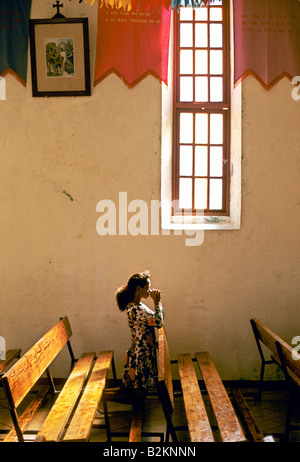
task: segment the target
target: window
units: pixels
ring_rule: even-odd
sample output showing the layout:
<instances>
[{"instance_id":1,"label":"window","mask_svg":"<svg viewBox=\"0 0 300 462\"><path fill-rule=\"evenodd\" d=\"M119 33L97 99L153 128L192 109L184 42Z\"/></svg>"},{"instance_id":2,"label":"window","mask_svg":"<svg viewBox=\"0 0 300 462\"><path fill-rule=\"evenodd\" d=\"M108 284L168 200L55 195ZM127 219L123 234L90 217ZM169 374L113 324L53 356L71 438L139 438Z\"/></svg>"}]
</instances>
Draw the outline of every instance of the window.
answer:
<instances>
[{"instance_id":1,"label":"window","mask_svg":"<svg viewBox=\"0 0 300 462\"><path fill-rule=\"evenodd\" d=\"M173 153L174 158L173 177L173 200L176 205L175 212L189 211L194 214L197 210L203 210L204 214L217 215L229 215L229 190L228 185L229 167L230 102L229 31L228 2L224 0L217 0L205 7L197 8L182 8L174 16L174 59L174 130Z\"/></svg>"},{"instance_id":2,"label":"window","mask_svg":"<svg viewBox=\"0 0 300 462\"><path fill-rule=\"evenodd\" d=\"M190 229L235 229L240 227L240 196L241 120L241 87L233 88L231 66L233 38L231 32L230 0L213 0L207 7L195 8L181 8L173 11L173 21L170 52L169 85L162 90L162 226L169 229L181 228L175 224L191 224Z\"/></svg>"}]
</instances>

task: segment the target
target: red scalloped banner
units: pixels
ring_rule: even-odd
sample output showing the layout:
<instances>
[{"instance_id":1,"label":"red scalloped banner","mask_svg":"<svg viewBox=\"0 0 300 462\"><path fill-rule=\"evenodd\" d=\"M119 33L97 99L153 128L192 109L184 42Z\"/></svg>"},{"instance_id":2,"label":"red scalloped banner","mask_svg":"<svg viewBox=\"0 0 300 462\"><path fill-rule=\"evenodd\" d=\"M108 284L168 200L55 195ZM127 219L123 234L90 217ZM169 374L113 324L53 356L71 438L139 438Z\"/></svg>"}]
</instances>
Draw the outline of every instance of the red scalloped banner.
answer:
<instances>
[{"instance_id":1,"label":"red scalloped banner","mask_svg":"<svg viewBox=\"0 0 300 462\"><path fill-rule=\"evenodd\" d=\"M161 3L159 8L149 11L125 11L122 9L109 8L105 6L99 7L98 14L98 28L96 52L95 77L95 85L102 81L105 77L111 73L116 73L125 82L128 87L132 87L148 75L151 74L161 81L167 84L170 23L171 10L164 8Z\"/></svg>"},{"instance_id":2,"label":"red scalloped banner","mask_svg":"<svg viewBox=\"0 0 300 462\"><path fill-rule=\"evenodd\" d=\"M295 76L300 75L300 2L296 0L233 0L234 28L234 82L235 86L251 74L267 91L285 76L291 80Z\"/></svg>"}]
</instances>

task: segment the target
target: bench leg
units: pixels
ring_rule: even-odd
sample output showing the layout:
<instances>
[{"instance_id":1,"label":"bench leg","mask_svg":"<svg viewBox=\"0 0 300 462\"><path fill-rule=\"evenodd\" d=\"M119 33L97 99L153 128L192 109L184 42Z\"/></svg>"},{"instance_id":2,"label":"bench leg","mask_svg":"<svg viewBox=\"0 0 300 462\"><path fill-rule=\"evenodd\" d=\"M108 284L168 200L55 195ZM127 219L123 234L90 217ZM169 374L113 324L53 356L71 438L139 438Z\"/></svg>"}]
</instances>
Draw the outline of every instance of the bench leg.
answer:
<instances>
[{"instance_id":1,"label":"bench leg","mask_svg":"<svg viewBox=\"0 0 300 462\"><path fill-rule=\"evenodd\" d=\"M117 377L115 363L114 356L112 359L112 368L113 378L116 385L117 382Z\"/></svg>"},{"instance_id":2,"label":"bench leg","mask_svg":"<svg viewBox=\"0 0 300 462\"><path fill-rule=\"evenodd\" d=\"M19 442L24 442L24 439L22 431L20 426L16 408L15 408L14 404L9 387L6 386L6 383L4 383L5 390L8 406L13 423L17 436Z\"/></svg>"},{"instance_id":3,"label":"bench leg","mask_svg":"<svg viewBox=\"0 0 300 462\"><path fill-rule=\"evenodd\" d=\"M20 427L18 418L15 407L14 409L10 409L10 413L13 421L14 426L18 439L19 442L23 442L25 441L23 435L22 431Z\"/></svg>"},{"instance_id":4,"label":"bench leg","mask_svg":"<svg viewBox=\"0 0 300 462\"><path fill-rule=\"evenodd\" d=\"M171 432L170 430L170 426L167 422L166 435L166 440L164 441L169 442L170 440L170 436Z\"/></svg>"},{"instance_id":5,"label":"bench leg","mask_svg":"<svg viewBox=\"0 0 300 462\"><path fill-rule=\"evenodd\" d=\"M258 401L260 402L262 397L263 383L264 377L265 365L264 361L262 361L260 374L259 385L257 397Z\"/></svg>"},{"instance_id":6,"label":"bench leg","mask_svg":"<svg viewBox=\"0 0 300 462\"><path fill-rule=\"evenodd\" d=\"M271 360L266 360L262 357L261 369L259 382L259 386L257 396L258 401L261 401L263 388L264 383L264 379L265 365L274 364L276 364L275 361Z\"/></svg>"},{"instance_id":7,"label":"bench leg","mask_svg":"<svg viewBox=\"0 0 300 462\"><path fill-rule=\"evenodd\" d=\"M105 421L105 425L107 437L107 441L110 442L111 442L111 433L109 420L108 415L107 402L105 398L105 394L104 392L103 403L103 408Z\"/></svg>"},{"instance_id":8,"label":"bench leg","mask_svg":"<svg viewBox=\"0 0 300 462\"><path fill-rule=\"evenodd\" d=\"M167 425L166 430L166 442L169 442L171 436L173 442L178 442L178 440L175 429L173 424L171 415L169 409L168 410L163 400L161 400L161 403L165 417Z\"/></svg>"}]
</instances>

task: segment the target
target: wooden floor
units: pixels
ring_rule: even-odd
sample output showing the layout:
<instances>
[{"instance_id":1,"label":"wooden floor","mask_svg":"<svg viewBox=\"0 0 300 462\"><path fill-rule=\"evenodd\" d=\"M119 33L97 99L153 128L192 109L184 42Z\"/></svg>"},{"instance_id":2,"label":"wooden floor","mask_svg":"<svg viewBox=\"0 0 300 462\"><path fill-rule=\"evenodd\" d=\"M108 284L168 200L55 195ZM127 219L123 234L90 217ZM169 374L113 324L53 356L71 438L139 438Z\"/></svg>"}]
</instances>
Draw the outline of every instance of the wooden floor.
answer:
<instances>
[{"instance_id":1,"label":"wooden floor","mask_svg":"<svg viewBox=\"0 0 300 462\"><path fill-rule=\"evenodd\" d=\"M243 391L246 395L247 401L256 420L265 434L274 435L276 441L280 441L277 435L283 433L285 421L285 412L288 396L286 392L273 390L264 392L262 402L258 403L251 394L254 390L248 389ZM148 396L146 403L146 408L144 422L143 431L148 432L165 432L165 422L162 409L156 396ZM123 432L128 430L131 419L130 406L128 405L113 403L109 403L109 410L111 429L113 431ZM11 428L11 423L2 388L0 390L0 441L4 436L4 432ZM183 401L181 397L176 397L175 405L176 409L174 415L175 425L185 425L186 423ZM49 404L49 400L40 410L36 418L30 426L30 430L38 430L47 414ZM92 430L91 441L100 442L106 442L106 434L104 429L100 428L96 428ZM187 433L183 431L178 434L180 442L189 442ZM300 441L300 431L298 432L291 432L291 441ZM96 424L104 424L104 419L100 408L100 412L95 421ZM300 424L300 402L299 407L295 411L295 417ZM158 438L144 437L142 441L158 441ZM217 430L214 435L216 442L219 438ZM125 438L118 438L113 441L120 441L125 440ZM30 441L31 437L29 434L28 438ZM206 395L205 399L209 399ZM209 416L213 419L213 415Z\"/></svg>"}]
</instances>

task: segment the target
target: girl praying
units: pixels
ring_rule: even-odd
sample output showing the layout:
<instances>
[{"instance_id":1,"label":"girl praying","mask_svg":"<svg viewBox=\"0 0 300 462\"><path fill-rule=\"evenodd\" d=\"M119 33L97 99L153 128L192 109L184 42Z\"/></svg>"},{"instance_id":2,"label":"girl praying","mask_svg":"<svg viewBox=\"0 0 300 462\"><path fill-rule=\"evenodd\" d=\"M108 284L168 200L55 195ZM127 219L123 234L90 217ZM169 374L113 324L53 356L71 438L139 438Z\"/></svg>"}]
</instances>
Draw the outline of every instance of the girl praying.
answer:
<instances>
[{"instance_id":1,"label":"girl praying","mask_svg":"<svg viewBox=\"0 0 300 462\"><path fill-rule=\"evenodd\" d=\"M128 391L133 391L141 397L145 396L148 388L156 386L154 378L157 374L155 326L157 329L163 325L164 314L161 299L161 292L157 289L151 289L150 272L144 271L145 272L133 274L129 279L126 285L118 289L116 293L116 299L120 310L127 313L129 327L131 331L132 339L130 348L126 351L122 382L122 388ZM154 311L141 302L142 299L146 299L149 297L153 300Z\"/></svg>"}]
</instances>

